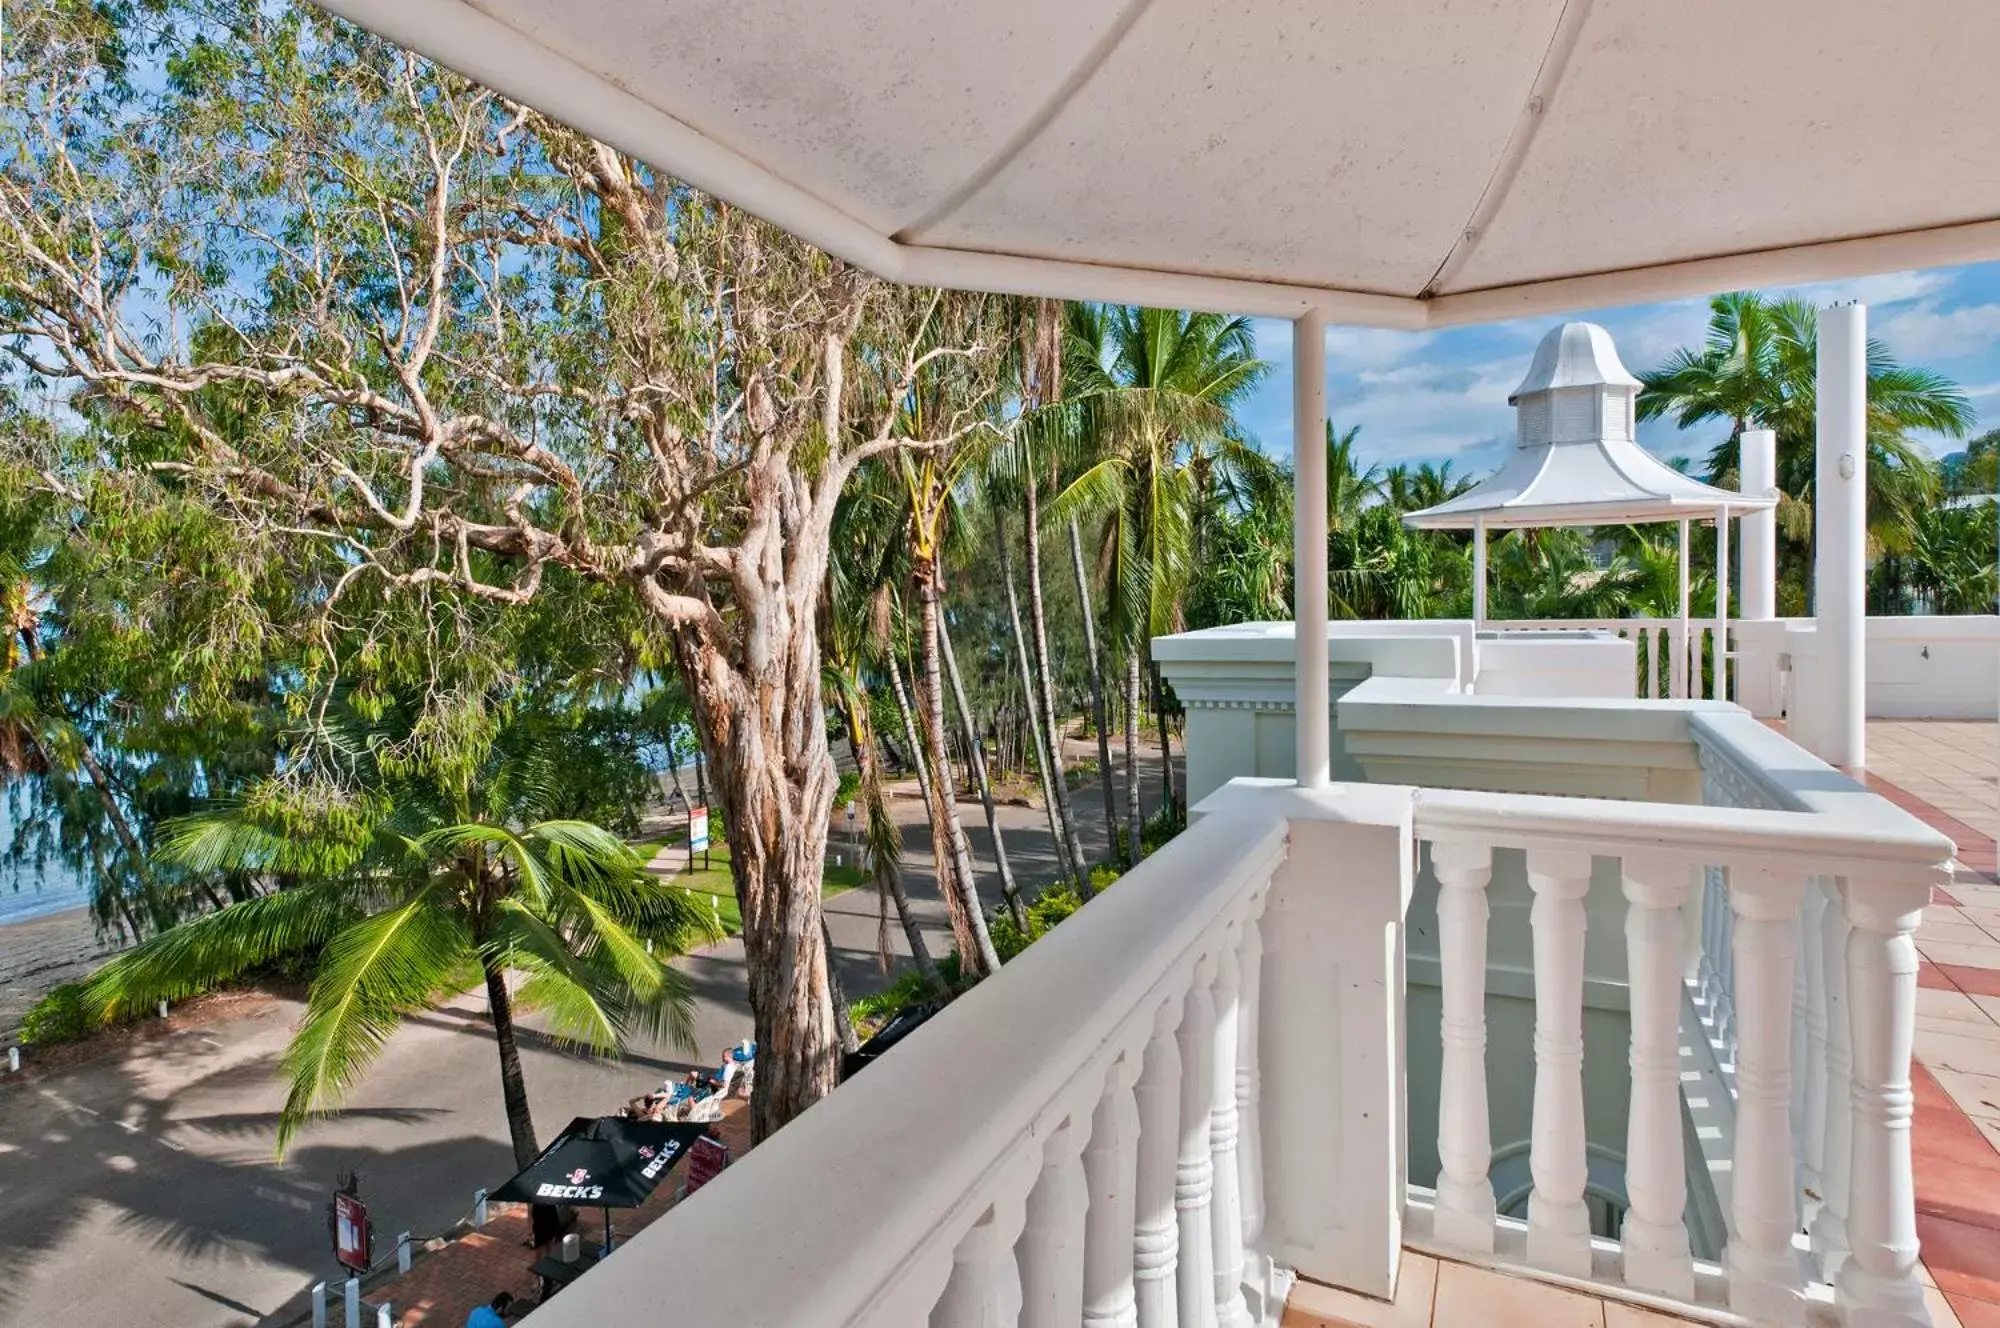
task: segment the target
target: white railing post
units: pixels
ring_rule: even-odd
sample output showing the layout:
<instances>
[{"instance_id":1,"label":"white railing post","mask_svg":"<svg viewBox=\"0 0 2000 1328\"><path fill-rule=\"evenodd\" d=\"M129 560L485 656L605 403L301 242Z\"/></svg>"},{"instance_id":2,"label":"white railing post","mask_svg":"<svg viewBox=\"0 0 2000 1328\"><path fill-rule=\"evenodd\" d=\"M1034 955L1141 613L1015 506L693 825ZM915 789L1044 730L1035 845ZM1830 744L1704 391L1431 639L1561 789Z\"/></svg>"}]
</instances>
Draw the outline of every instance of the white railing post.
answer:
<instances>
[{"instance_id":1,"label":"white railing post","mask_svg":"<svg viewBox=\"0 0 2000 1328\"><path fill-rule=\"evenodd\" d=\"M1051 1133L1044 1147L1042 1169L1027 1199L1024 1225L1014 1253L1020 1276L1022 1305L1019 1323L1024 1328L1068 1328L1081 1322L1083 1297L1084 1227L1089 1197L1080 1153L1087 1137L1073 1120L1067 1120Z\"/></svg>"},{"instance_id":2,"label":"white railing post","mask_svg":"<svg viewBox=\"0 0 2000 1328\"><path fill-rule=\"evenodd\" d=\"M1849 1254L1837 1277L1836 1298L1846 1328L1916 1328L1929 1322L1917 1273L1918 1241L1915 1223L1911 1139L1913 1096L1910 1080L1918 959L1913 936L1930 893L1928 884L1887 888L1850 880L1845 898L1851 929L1845 959L1853 1066L1851 1163L1847 1220Z\"/></svg>"},{"instance_id":3,"label":"white railing post","mask_svg":"<svg viewBox=\"0 0 2000 1328\"><path fill-rule=\"evenodd\" d=\"M1822 977L1825 1030L1823 1085L1819 1095L1826 1108L1819 1193L1822 1202L1810 1228L1811 1249L1819 1265L1821 1278L1835 1282L1849 1249L1847 1224L1852 1126L1851 1038L1847 996L1847 953L1850 928L1839 878L1817 877L1813 885L1821 896L1818 933L1814 939L1819 951Z\"/></svg>"},{"instance_id":4,"label":"white railing post","mask_svg":"<svg viewBox=\"0 0 2000 1328\"><path fill-rule=\"evenodd\" d=\"M1530 848L1526 854L1527 875L1534 897L1531 913L1535 996L1534 1052L1535 1062L1530 1162L1534 1185L1529 1206L1527 1252L1530 1263L1571 1276L1590 1275L1590 1216L1584 1197L1588 1179L1582 1075L1583 1048L1582 1013L1586 897L1590 889L1592 861L1588 853Z\"/></svg>"},{"instance_id":5,"label":"white railing post","mask_svg":"<svg viewBox=\"0 0 2000 1328\"><path fill-rule=\"evenodd\" d=\"M1159 1010L1135 1091L1139 1125L1133 1260L1138 1328L1173 1328L1177 1321L1177 1234L1175 1198L1179 1135L1181 1063L1175 1032L1182 1018L1182 1002L1168 1001Z\"/></svg>"},{"instance_id":6,"label":"white railing post","mask_svg":"<svg viewBox=\"0 0 2000 1328\"><path fill-rule=\"evenodd\" d=\"M1729 1242L1726 1253L1730 1309L1759 1321L1790 1325L1804 1323L1803 1280L1791 1240L1799 1225L1791 1123L1791 1007L1799 889L1767 870L1732 870L1731 903L1735 913L1733 977L1737 1012L1737 1129L1733 1161Z\"/></svg>"},{"instance_id":7,"label":"white railing post","mask_svg":"<svg viewBox=\"0 0 2000 1328\"><path fill-rule=\"evenodd\" d=\"M1629 1106L1626 1174L1629 1210L1620 1232L1627 1286L1692 1301L1695 1282L1684 1215L1686 1203L1679 1051L1681 957L1685 928L1680 906L1690 893L1688 865L1675 859L1626 859L1622 889L1629 906L1625 925L1630 1003L1632 1092Z\"/></svg>"},{"instance_id":8,"label":"white railing post","mask_svg":"<svg viewBox=\"0 0 2000 1328\"><path fill-rule=\"evenodd\" d=\"M1215 1010L1210 988L1215 978L1215 960L1205 956L1197 966L1178 1031L1181 1064L1179 1146L1175 1191L1178 1238L1177 1304L1179 1328L1216 1328L1212 1208L1214 1174L1210 1148L1210 1124L1213 1101Z\"/></svg>"},{"instance_id":9,"label":"white railing post","mask_svg":"<svg viewBox=\"0 0 2000 1328\"><path fill-rule=\"evenodd\" d=\"M1495 1200L1490 1179L1491 1143L1485 1059L1486 1045L1485 992L1488 907L1486 893L1491 874L1491 848L1482 844L1449 842L1432 844L1431 862L1440 886L1438 897L1442 1050L1438 1148L1440 1164L1434 1231L1441 1242L1473 1252L1490 1254L1494 1247Z\"/></svg>"},{"instance_id":10,"label":"white railing post","mask_svg":"<svg viewBox=\"0 0 2000 1328\"><path fill-rule=\"evenodd\" d=\"M1244 1250L1239 1153L1240 1133L1237 1099L1238 1042L1241 1032L1240 970L1236 952L1241 940L1240 928L1232 928L1216 959L1214 990L1214 1028L1209 1139L1213 1184L1211 1227L1213 1243L1213 1291L1217 1324L1222 1328L1252 1328L1244 1296Z\"/></svg>"},{"instance_id":11,"label":"white railing post","mask_svg":"<svg viewBox=\"0 0 2000 1328\"><path fill-rule=\"evenodd\" d=\"M1240 1135L1238 1151L1242 1216L1242 1234L1246 1263L1245 1281L1252 1295L1251 1314L1254 1321L1265 1321L1268 1303L1276 1298L1271 1261L1261 1248L1264 1222L1262 1130L1260 1121L1261 1077L1259 1066L1262 957L1261 918L1268 895L1267 891L1258 894L1245 921L1239 953L1240 992L1235 1087Z\"/></svg>"},{"instance_id":12,"label":"white railing post","mask_svg":"<svg viewBox=\"0 0 2000 1328\"><path fill-rule=\"evenodd\" d=\"M1816 877L1808 879L1800 910L1799 984L1802 995L1802 1038L1797 1044L1800 1058L1794 1094L1800 1108L1797 1121L1801 1190L1823 1195L1821 1182L1828 1108L1825 1092L1826 1077L1827 999L1821 938L1825 896Z\"/></svg>"},{"instance_id":13,"label":"white railing post","mask_svg":"<svg viewBox=\"0 0 2000 1328\"><path fill-rule=\"evenodd\" d=\"M1133 1057L1129 1053L1112 1068L1094 1114L1090 1137L1083 1156L1087 1197L1082 1323L1093 1328L1134 1328L1138 1321L1134 1292L1134 1229L1139 1141L1139 1113L1133 1089Z\"/></svg>"},{"instance_id":14,"label":"white railing post","mask_svg":"<svg viewBox=\"0 0 2000 1328\"><path fill-rule=\"evenodd\" d=\"M961 1238L954 1251L949 1279L929 1318L931 1328L1014 1328L1022 1307L1022 1287L1014 1251L1015 1235L1024 1217L1024 1207L1018 1200L1005 1206L999 1201L988 1207L974 1226Z\"/></svg>"}]
</instances>

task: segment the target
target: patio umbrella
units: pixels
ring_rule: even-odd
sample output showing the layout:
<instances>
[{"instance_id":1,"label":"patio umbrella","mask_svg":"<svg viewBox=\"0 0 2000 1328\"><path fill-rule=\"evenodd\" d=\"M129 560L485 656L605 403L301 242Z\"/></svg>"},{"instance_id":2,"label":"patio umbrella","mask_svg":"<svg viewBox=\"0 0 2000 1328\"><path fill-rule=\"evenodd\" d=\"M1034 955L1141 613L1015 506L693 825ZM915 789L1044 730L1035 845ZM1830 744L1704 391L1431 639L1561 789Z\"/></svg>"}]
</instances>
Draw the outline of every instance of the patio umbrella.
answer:
<instances>
[{"instance_id":1,"label":"patio umbrella","mask_svg":"<svg viewBox=\"0 0 2000 1328\"><path fill-rule=\"evenodd\" d=\"M610 1249L610 1208L635 1208L644 1202L696 1140L706 1134L707 1126L688 1122L654 1122L617 1117L587 1118L575 1118L535 1161L489 1196L497 1201L603 1208L605 1220L605 1249Z\"/></svg>"}]
</instances>

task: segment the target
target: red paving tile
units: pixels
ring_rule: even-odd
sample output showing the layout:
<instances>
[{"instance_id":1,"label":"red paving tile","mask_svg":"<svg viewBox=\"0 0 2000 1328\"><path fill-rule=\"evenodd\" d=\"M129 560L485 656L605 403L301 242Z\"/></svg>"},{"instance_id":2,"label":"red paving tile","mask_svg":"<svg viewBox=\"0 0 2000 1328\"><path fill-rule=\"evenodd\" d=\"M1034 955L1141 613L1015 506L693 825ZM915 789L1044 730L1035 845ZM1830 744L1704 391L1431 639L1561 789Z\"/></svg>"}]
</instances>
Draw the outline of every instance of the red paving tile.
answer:
<instances>
[{"instance_id":1,"label":"red paving tile","mask_svg":"<svg viewBox=\"0 0 2000 1328\"><path fill-rule=\"evenodd\" d=\"M1920 988L1927 989L1956 991L1958 986L1938 968L1928 961L1919 959L1918 984Z\"/></svg>"},{"instance_id":2,"label":"red paving tile","mask_svg":"<svg viewBox=\"0 0 2000 1328\"><path fill-rule=\"evenodd\" d=\"M2000 1230L1940 1218L1920 1211L1916 1217L1921 1255L1939 1287L1948 1297L1961 1296L2000 1303Z\"/></svg>"},{"instance_id":3,"label":"red paving tile","mask_svg":"<svg viewBox=\"0 0 2000 1328\"><path fill-rule=\"evenodd\" d=\"M1957 1316L1963 1328L2000 1328L2000 1304L1962 1296L1946 1295L1946 1301Z\"/></svg>"},{"instance_id":4,"label":"red paving tile","mask_svg":"<svg viewBox=\"0 0 2000 1328\"><path fill-rule=\"evenodd\" d=\"M1940 973L1957 988L1968 995L1983 996L2000 996L2000 970L1947 964L1940 964L1935 966Z\"/></svg>"}]
</instances>

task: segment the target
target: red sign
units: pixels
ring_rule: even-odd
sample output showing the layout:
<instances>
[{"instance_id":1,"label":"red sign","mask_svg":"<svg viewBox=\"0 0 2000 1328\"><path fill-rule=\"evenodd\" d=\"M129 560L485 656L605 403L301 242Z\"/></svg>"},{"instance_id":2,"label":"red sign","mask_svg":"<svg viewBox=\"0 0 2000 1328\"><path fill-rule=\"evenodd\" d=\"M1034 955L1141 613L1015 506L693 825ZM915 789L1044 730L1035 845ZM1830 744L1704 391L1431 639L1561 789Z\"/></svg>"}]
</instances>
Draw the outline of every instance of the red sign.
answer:
<instances>
[{"instance_id":1,"label":"red sign","mask_svg":"<svg viewBox=\"0 0 2000 1328\"><path fill-rule=\"evenodd\" d=\"M337 1191L333 1197L334 1239L336 1260L343 1266L358 1272L366 1270L369 1266L372 1237L366 1205L355 1195Z\"/></svg>"},{"instance_id":2,"label":"red sign","mask_svg":"<svg viewBox=\"0 0 2000 1328\"><path fill-rule=\"evenodd\" d=\"M717 1176L730 1162L730 1152L727 1146L711 1138L705 1137L696 1141L689 1154L684 1186L684 1194L691 1194Z\"/></svg>"}]
</instances>

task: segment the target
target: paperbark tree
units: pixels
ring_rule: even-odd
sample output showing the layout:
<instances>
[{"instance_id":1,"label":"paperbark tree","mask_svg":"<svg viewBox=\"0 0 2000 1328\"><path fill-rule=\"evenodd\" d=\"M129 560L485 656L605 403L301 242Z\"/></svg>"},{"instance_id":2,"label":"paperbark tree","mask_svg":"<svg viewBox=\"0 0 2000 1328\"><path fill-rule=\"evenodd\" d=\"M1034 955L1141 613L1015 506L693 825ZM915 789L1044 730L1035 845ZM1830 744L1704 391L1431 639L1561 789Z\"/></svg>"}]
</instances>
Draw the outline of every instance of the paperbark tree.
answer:
<instances>
[{"instance_id":1,"label":"paperbark tree","mask_svg":"<svg viewBox=\"0 0 2000 1328\"><path fill-rule=\"evenodd\" d=\"M715 780L742 918L759 1058L752 1131L761 1138L832 1089L839 1057L820 916L820 879L836 773L827 748L815 621L836 500L853 470L871 456L943 450L991 412L987 349L941 338L963 298L889 287L617 152L325 15L240 0L160 37L161 80L128 80L110 12L64 7L11 24L0 191L0 336L21 372L60 386L104 428L110 460L184 487L295 565L306 641L368 633L361 593L418 596L446 616L467 599L522 604L557 580L631 594L670 643ZM322 649L303 674L312 689L331 686ZM921 392L933 403L918 428L905 404Z\"/></svg>"}]
</instances>

